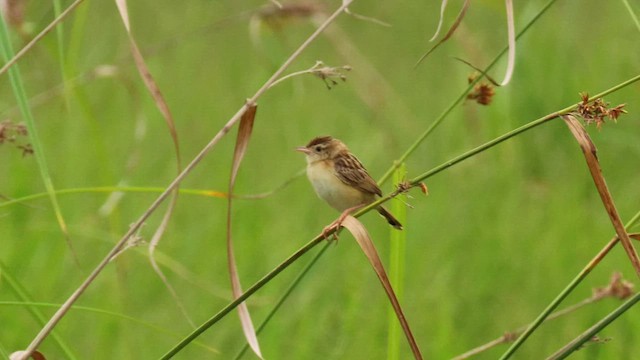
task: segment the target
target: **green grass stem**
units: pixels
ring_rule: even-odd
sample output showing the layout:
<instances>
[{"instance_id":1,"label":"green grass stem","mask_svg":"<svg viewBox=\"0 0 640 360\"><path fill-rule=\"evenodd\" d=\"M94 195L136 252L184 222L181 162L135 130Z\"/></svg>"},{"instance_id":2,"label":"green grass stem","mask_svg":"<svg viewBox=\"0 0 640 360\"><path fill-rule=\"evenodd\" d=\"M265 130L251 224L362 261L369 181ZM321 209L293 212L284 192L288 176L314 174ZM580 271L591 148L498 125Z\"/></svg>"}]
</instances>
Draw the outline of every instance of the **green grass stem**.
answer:
<instances>
[{"instance_id":1,"label":"green grass stem","mask_svg":"<svg viewBox=\"0 0 640 360\"><path fill-rule=\"evenodd\" d=\"M587 342L593 339L593 337L637 303L640 299L640 293L636 293L624 303L615 310L606 316L593 326L586 331L557 352L548 358L548 360L559 360L564 359L583 346Z\"/></svg>"},{"instance_id":2,"label":"green grass stem","mask_svg":"<svg viewBox=\"0 0 640 360\"><path fill-rule=\"evenodd\" d=\"M468 86L438 117L410 146L393 164L381 178L377 183L381 184L385 183L401 163L405 162L406 160L421 144L450 113L457 106L465 100L467 95L473 88L478 81L483 77L478 77L470 82ZM516 36L516 41L529 30L532 25L536 23L539 19L553 4L557 0L550 0L523 28ZM510 49L506 45L503 49L484 70L486 74L502 57Z\"/></svg>"},{"instance_id":3,"label":"green grass stem","mask_svg":"<svg viewBox=\"0 0 640 360\"><path fill-rule=\"evenodd\" d=\"M180 338L181 335L175 332L131 316L119 313L98 308L74 305L71 309L75 311L80 311L98 314L120 319L138 324L159 333L167 335L176 338ZM22 301L0 301L0 307L14 306L25 307L31 311L36 308L56 308L60 307L60 304L37 302L24 300ZM218 354L220 351L200 342L194 342L194 344L212 353ZM41 320L46 320L43 316Z\"/></svg>"},{"instance_id":4,"label":"green grass stem","mask_svg":"<svg viewBox=\"0 0 640 360\"><path fill-rule=\"evenodd\" d=\"M8 73L12 89L22 115L27 127L30 140L40 173L54 210L58 223L71 250L73 251L68 234L66 223L56 197L55 190L49 172L44 153L44 149L39 137L34 119L29 106L25 89L22 81L18 64L15 64L13 67L9 68ZM0 47L2 52L2 56L5 62L9 60L13 55L13 50L10 39L8 29L3 17L0 17Z\"/></svg>"},{"instance_id":5,"label":"green grass stem","mask_svg":"<svg viewBox=\"0 0 640 360\"><path fill-rule=\"evenodd\" d=\"M284 292L262 322L257 328L256 333L259 335L278 310L312 268L332 243L328 242L321 249L296 277ZM246 342L245 344L238 354L234 358L235 360L239 360L249 348L249 346Z\"/></svg>"},{"instance_id":6,"label":"green grass stem","mask_svg":"<svg viewBox=\"0 0 640 360\"><path fill-rule=\"evenodd\" d=\"M14 294L14 295L25 307L38 324L42 326L46 323L46 317L32 301L31 297L26 290L12 274L8 271L8 267L0 259L0 274L3 281ZM55 330L52 334L53 340L60 348L68 359L73 360L77 358L71 349L60 335ZM1 304L6 302L0 302Z\"/></svg>"},{"instance_id":7,"label":"green grass stem","mask_svg":"<svg viewBox=\"0 0 640 360\"><path fill-rule=\"evenodd\" d=\"M515 352L526 340L559 305L595 267L600 261L615 245L618 241L617 236L603 248L580 272L556 297L528 327L499 359L501 360L505 360L512 356ZM640 211L625 225L625 229L629 229L637 223L640 218Z\"/></svg>"},{"instance_id":8,"label":"green grass stem","mask_svg":"<svg viewBox=\"0 0 640 360\"><path fill-rule=\"evenodd\" d=\"M410 227L407 223L407 206L405 205L406 195L400 194L397 201L393 202L390 207L391 212L404 227L403 232L390 228L389 278L392 286L396 294L398 301L402 302L404 290L405 271L406 243L407 232ZM397 360L401 359L400 350L400 346L403 336L398 319L393 307L389 306L387 319L388 325L387 356L387 360ZM394 173L393 182L397 184L405 180L406 174L406 164L401 164Z\"/></svg>"}]
</instances>

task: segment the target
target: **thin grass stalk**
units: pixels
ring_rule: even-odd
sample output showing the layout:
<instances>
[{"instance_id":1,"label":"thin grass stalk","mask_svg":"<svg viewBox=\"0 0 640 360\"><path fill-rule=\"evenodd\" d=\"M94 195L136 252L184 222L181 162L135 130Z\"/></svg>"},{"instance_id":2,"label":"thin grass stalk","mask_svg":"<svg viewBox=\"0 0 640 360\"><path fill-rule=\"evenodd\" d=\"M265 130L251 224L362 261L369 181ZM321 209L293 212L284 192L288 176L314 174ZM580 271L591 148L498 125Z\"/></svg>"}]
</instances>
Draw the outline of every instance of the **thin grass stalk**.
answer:
<instances>
[{"instance_id":1,"label":"thin grass stalk","mask_svg":"<svg viewBox=\"0 0 640 360\"><path fill-rule=\"evenodd\" d=\"M514 330L508 331L497 338L457 356L450 360L463 360L468 359L492 348L512 341L529 327L529 323ZM551 314L545 320L545 322L551 321L567 315L589 305L593 304L606 298L612 297L611 293L604 295L598 295L595 290L593 295L579 302L569 306L561 310L556 311ZM613 274L612 281L606 286L611 287L616 273ZM640 241L640 232L638 235ZM621 277L620 281L624 281ZM621 299L623 297L617 297Z\"/></svg>"},{"instance_id":2,"label":"thin grass stalk","mask_svg":"<svg viewBox=\"0 0 640 360\"><path fill-rule=\"evenodd\" d=\"M406 160L421 144L450 113L454 108L465 100L467 95L481 79L479 75L476 79L469 83L469 85L453 103L441 113L438 117L399 158L394 163L380 179L377 183L381 184L385 183L390 177L398 166ZM542 15L551 7L556 0L550 0L518 33L515 38L516 42L526 33L533 24L537 22ZM509 51L509 47L507 45L492 61L484 70L484 73L486 73L495 66L502 56Z\"/></svg>"},{"instance_id":3,"label":"thin grass stalk","mask_svg":"<svg viewBox=\"0 0 640 360\"><path fill-rule=\"evenodd\" d=\"M282 305L311 269L329 247L332 244L328 241L296 277L286 290L284 292L259 326L255 332L259 335ZM246 342L240 352L233 358L236 360L240 360L249 348L249 346Z\"/></svg>"},{"instance_id":4,"label":"thin grass stalk","mask_svg":"<svg viewBox=\"0 0 640 360\"><path fill-rule=\"evenodd\" d=\"M412 179L405 185L403 189L399 189L386 196L383 197L363 208L353 215L358 217L401 193L408 190L412 187L419 186L421 182L434 175L456 164L465 160L517 135L518 135L567 113L573 111L577 108L578 104L576 103L526 124L462 154ZM624 88L636 82L640 81L640 74L629 79L597 94L589 98L589 101L600 98Z\"/></svg>"},{"instance_id":5,"label":"thin grass stalk","mask_svg":"<svg viewBox=\"0 0 640 360\"><path fill-rule=\"evenodd\" d=\"M30 355L44 340L75 302L79 298L115 255L123 248L127 241L142 225L179 184L199 163L208 153L231 129L248 109L248 104L255 104L259 98L267 91L272 83L278 79L291 64L344 10L351 4L354 0L345 0L342 4L332 15L327 18L326 22L316 29L281 66L250 99L248 99L223 127L168 186L129 229L83 282L62 305L45 326L32 341L24 352L21 360L26 360Z\"/></svg>"},{"instance_id":6,"label":"thin grass stalk","mask_svg":"<svg viewBox=\"0 0 640 360\"><path fill-rule=\"evenodd\" d=\"M100 187L86 187L62 189L55 189L55 195L62 195L88 193L102 193L125 192L152 193L161 193L166 189L163 187L147 187L125 186L104 186ZM288 185L299 176L297 174L295 177L288 179L274 189L262 193L248 194L235 194L231 195L236 199L247 200L258 200L267 198ZM228 193L214 190L178 188L180 194L192 195L225 199L228 197ZM30 194L19 198L6 200L0 203L0 208L8 206L20 204L33 200L49 196L47 192Z\"/></svg>"},{"instance_id":7,"label":"thin grass stalk","mask_svg":"<svg viewBox=\"0 0 640 360\"><path fill-rule=\"evenodd\" d=\"M615 236L579 273L560 293L527 328L510 347L500 358L500 360L505 360L512 356L515 352L526 340L545 320L560 304L595 267L619 241L618 236ZM640 219L640 211L625 225L625 229L628 230Z\"/></svg>"},{"instance_id":8,"label":"thin grass stalk","mask_svg":"<svg viewBox=\"0 0 640 360\"><path fill-rule=\"evenodd\" d=\"M624 303L593 326L568 344L549 357L548 360L557 360L564 359L580 348L584 344L591 339L598 333L619 317L637 303L640 299L640 292L637 293Z\"/></svg>"},{"instance_id":9,"label":"thin grass stalk","mask_svg":"<svg viewBox=\"0 0 640 360\"><path fill-rule=\"evenodd\" d=\"M32 300L30 295L15 277L7 270L7 266L0 259L0 276L3 281L14 294L17 299L21 300L28 311L38 324L43 325L46 323L46 317L37 306L31 304ZM52 333L53 341L58 344L62 351L69 360L78 359L71 349L57 332Z\"/></svg>"},{"instance_id":10,"label":"thin grass stalk","mask_svg":"<svg viewBox=\"0 0 640 360\"><path fill-rule=\"evenodd\" d=\"M120 320L127 321L134 324L139 325L158 334L162 334L175 339L180 339L182 335L178 333L144 320L132 316L103 309L86 306L73 305L71 310L77 313L81 312L106 316ZM21 307L44 308L58 308L61 304L27 301L0 301L0 308L10 306ZM213 354L220 354L220 351L206 344L197 341L193 344ZM69 355L68 359L77 359L74 355ZM52 336L56 336L58 332L54 331ZM43 317L42 323L44 324L45 318Z\"/></svg>"},{"instance_id":11,"label":"thin grass stalk","mask_svg":"<svg viewBox=\"0 0 640 360\"><path fill-rule=\"evenodd\" d=\"M17 63L17 61L29 51L45 36L55 27L65 19L78 5L85 0L76 0L66 9L53 21L48 25L35 37L19 51L8 60L5 59L6 62L0 70L0 76L6 72L11 67Z\"/></svg>"}]
</instances>

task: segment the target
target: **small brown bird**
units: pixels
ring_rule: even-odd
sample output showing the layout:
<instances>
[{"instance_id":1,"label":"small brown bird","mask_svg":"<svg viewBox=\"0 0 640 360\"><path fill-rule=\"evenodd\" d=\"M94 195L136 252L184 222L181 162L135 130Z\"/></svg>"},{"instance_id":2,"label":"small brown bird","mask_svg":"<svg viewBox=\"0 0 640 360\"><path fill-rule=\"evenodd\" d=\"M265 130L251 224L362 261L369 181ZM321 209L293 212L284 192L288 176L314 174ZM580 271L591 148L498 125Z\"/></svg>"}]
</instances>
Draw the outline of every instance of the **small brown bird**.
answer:
<instances>
[{"instance_id":1,"label":"small brown bird","mask_svg":"<svg viewBox=\"0 0 640 360\"><path fill-rule=\"evenodd\" d=\"M306 154L307 166L307 175L318 196L327 202L334 208L343 212L338 221L326 228L325 232L333 226L338 225L350 212L374 202L377 196L383 196L380 189L359 160L352 154L344 143L329 136L315 137L304 147L299 147L295 149ZM398 220L382 206L378 206L377 210L394 228L401 230L402 226Z\"/></svg>"}]
</instances>

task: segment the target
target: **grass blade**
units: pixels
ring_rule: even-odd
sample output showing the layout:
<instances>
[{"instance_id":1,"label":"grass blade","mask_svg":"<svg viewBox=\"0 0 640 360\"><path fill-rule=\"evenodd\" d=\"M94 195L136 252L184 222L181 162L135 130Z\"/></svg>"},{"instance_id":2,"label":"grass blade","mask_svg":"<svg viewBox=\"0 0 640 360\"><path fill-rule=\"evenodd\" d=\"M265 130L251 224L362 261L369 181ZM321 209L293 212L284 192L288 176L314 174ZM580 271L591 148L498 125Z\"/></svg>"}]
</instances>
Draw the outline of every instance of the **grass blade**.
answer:
<instances>
[{"instance_id":1,"label":"grass blade","mask_svg":"<svg viewBox=\"0 0 640 360\"><path fill-rule=\"evenodd\" d=\"M405 231L390 230L390 239L389 272L390 281L397 295L398 301L402 301L404 291L404 278L406 243L406 232L407 226L405 226ZM390 307L388 315L388 334L387 359L392 360L397 360L401 359L400 352L400 329L396 320L396 315L394 309ZM406 195L400 194L397 201L392 202L391 207L391 211L400 223L407 225L406 216L406 207L404 203ZM394 173L393 184L398 184L405 180L406 174L406 165L402 163Z\"/></svg>"},{"instance_id":2,"label":"grass blade","mask_svg":"<svg viewBox=\"0 0 640 360\"><path fill-rule=\"evenodd\" d=\"M22 115L27 127L29 137L42 179L54 210L57 221L76 263L79 263L68 234L68 229L58 202L52 180L50 176L44 153L43 146L39 138L35 123L21 77L19 67L16 65L9 69L9 76L12 89ZM3 60L8 61L13 55L13 50L11 44L7 27L3 17L0 16L0 44Z\"/></svg>"}]
</instances>

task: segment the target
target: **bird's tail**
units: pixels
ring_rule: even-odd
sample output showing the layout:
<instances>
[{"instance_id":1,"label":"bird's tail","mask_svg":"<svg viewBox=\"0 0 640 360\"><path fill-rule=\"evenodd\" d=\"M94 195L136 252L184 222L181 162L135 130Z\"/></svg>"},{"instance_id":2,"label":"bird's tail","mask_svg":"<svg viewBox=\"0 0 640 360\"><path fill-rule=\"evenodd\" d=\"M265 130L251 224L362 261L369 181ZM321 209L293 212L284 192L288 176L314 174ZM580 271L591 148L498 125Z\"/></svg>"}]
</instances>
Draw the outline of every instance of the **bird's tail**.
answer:
<instances>
[{"instance_id":1,"label":"bird's tail","mask_svg":"<svg viewBox=\"0 0 640 360\"><path fill-rule=\"evenodd\" d=\"M402 225L387 209L380 205L377 209L380 214L385 218L390 225L396 229L401 230L403 229Z\"/></svg>"}]
</instances>

